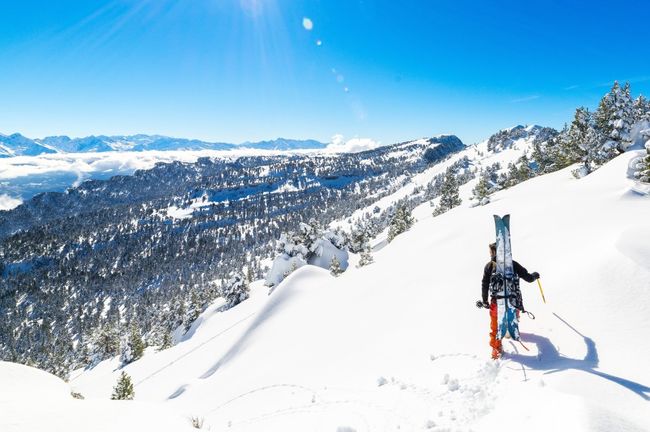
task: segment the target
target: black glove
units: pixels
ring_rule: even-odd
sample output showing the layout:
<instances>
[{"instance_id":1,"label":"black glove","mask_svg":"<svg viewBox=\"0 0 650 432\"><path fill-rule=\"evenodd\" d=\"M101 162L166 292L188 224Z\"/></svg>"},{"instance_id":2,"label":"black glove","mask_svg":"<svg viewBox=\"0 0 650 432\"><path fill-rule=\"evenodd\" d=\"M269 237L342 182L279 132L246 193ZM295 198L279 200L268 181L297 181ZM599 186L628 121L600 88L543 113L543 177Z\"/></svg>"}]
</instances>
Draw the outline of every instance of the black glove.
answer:
<instances>
[{"instance_id":1,"label":"black glove","mask_svg":"<svg viewBox=\"0 0 650 432\"><path fill-rule=\"evenodd\" d=\"M540 276L538 272L534 272L532 274L531 272L531 276L535 279L533 280L536 280L540 278Z\"/></svg>"},{"instance_id":2,"label":"black glove","mask_svg":"<svg viewBox=\"0 0 650 432\"><path fill-rule=\"evenodd\" d=\"M477 309L478 308L489 308L489 304L486 302L484 302L480 300L476 302Z\"/></svg>"}]
</instances>

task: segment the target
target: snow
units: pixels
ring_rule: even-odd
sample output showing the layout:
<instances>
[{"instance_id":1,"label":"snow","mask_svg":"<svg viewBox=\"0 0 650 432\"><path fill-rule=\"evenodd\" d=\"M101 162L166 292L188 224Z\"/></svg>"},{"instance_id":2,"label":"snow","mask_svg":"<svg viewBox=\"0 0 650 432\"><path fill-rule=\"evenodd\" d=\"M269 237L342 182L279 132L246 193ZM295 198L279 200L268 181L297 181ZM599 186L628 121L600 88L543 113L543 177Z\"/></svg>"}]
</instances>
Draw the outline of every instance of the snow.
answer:
<instances>
[{"instance_id":1,"label":"snow","mask_svg":"<svg viewBox=\"0 0 650 432\"><path fill-rule=\"evenodd\" d=\"M195 208L190 207L184 208L180 208L176 206L171 206L165 210L168 217L179 220L191 218Z\"/></svg>"},{"instance_id":2,"label":"snow","mask_svg":"<svg viewBox=\"0 0 650 432\"><path fill-rule=\"evenodd\" d=\"M55 376L31 367L0 361L0 380L2 387L0 394L0 429L4 432L43 431L119 431L136 430L175 431L192 431L190 419L167 413L157 404L127 401L113 401L100 399L90 400L81 400L72 398L70 386Z\"/></svg>"},{"instance_id":3,"label":"snow","mask_svg":"<svg viewBox=\"0 0 650 432\"><path fill-rule=\"evenodd\" d=\"M145 403L147 408L130 408L129 415L148 418L141 430L167 430L177 418L204 417L206 429L237 431L319 431L432 430L491 431L503 428L504 421L529 431L569 430L574 431L650 431L648 404L650 397L650 345L646 339L650 331L650 228L650 200L633 192L626 174L629 161L639 153L627 152L583 179L574 179L570 168L530 180L494 194L489 205L471 208L468 203L434 218L428 203L413 210L418 220L412 228L373 254L376 263L358 269L351 265L338 279L317 266L303 265L276 287L270 295L260 280L251 285L251 298L224 312L214 306L205 311L187 339L162 352L148 351L143 358L123 368L135 381L135 401L112 405L107 399L121 371L110 361L72 375L71 385L94 403L126 408ZM521 283L525 305L537 319L521 318L522 344L504 340L505 359L490 360L488 311L476 309L483 267L489 258L487 244L494 240L493 214L511 214L513 257L530 271L539 271L547 302L543 303L536 284ZM0 431L18 424L21 431L50 430L39 419L78 428L66 405L85 401L63 401L63 391L58 399L45 394L29 403L30 417L0 417ZM59 420L45 415L61 403L63 415ZM432 177L442 166L423 172L418 182ZM116 422L115 410L95 414ZM82 417L96 412L80 408L73 412ZM10 406L20 405L11 395Z\"/></svg>"},{"instance_id":4,"label":"snow","mask_svg":"<svg viewBox=\"0 0 650 432\"><path fill-rule=\"evenodd\" d=\"M179 220L191 218L195 210L215 204L215 203L209 200L207 194L202 195L191 200L191 201L187 207L180 208L180 207L173 205L164 210L167 217Z\"/></svg>"},{"instance_id":5,"label":"snow","mask_svg":"<svg viewBox=\"0 0 650 432\"><path fill-rule=\"evenodd\" d=\"M337 248L329 238L335 234L328 232L316 240L312 246L313 255L305 261L303 252L296 255L293 253L283 253L278 255L273 262L272 266L265 279L265 285L270 286L276 286L285 278L285 274L288 274L297 269L308 264L312 266L316 266L329 271L333 257L336 257L342 270L346 270L349 265L349 255L347 251ZM299 251L306 246L300 245L294 248Z\"/></svg>"},{"instance_id":6,"label":"snow","mask_svg":"<svg viewBox=\"0 0 650 432\"><path fill-rule=\"evenodd\" d=\"M360 218L366 213L372 213L373 208L378 207L383 211L399 200L412 195L416 188L424 187L438 175L443 174L450 166L466 157L478 169L487 167L499 162L501 169L496 173L507 173L508 163L515 163L524 153L530 154L535 136L531 136L513 141L512 146L497 152L488 151L488 140L467 147L463 150L453 154L447 159L432 166L413 177L408 185L385 197L365 208L358 209L350 217L343 221L336 221L331 224L332 228L338 227L349 230L351 225L348 221ZM472 196L472 191L480 179L477 178L460 187L460 197L466 204ZM416 218L429 215L431 211L430 206L423 206L413 212ZM408 153L398 147L386 156L390 157L401 157ZM413 144L427 144L429 139L423 138L403 145L407 146ZM399 183L403 178L397 178L394 183ZM532 126L526 129L539 128L539 126ZM415 153L411 153L415 157L419 156Z\"/></svg>"}]
</instances>

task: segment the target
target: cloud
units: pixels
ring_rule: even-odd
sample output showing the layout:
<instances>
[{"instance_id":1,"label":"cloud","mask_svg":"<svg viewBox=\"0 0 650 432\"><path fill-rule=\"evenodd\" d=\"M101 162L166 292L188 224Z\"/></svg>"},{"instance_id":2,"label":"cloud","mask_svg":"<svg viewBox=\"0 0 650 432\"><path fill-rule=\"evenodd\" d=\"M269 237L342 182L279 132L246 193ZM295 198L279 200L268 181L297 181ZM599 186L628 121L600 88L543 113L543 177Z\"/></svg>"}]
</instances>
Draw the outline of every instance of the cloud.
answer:
<instances>
[{"instance_id":1,"label":"cloud","mask_svg":"<svg viewBox=\"0 0 650 432\"><path fill-rule=\"evenodd\" d=\"M515 99L511 100L512 103L519 103L526 102L538 99L542 96L539 95L530 95L532 96L528 96Z\"/></svg>"},{"instance_id":2,"label":"cloud","mask_svg":"<svg viewBox=\"0 0 650 432\"><path fill-rule=\"evenodd\" d=\"M20 199L14 198L6 194L2 194L1 196L0 194L0 211L3 210L9 210L18 206L23 202Z\"/></svg>"},{"instance_id":3,"label":"cloud","mask_svg":"<svg viewBox=\"0 0 650 432\"><path fill-rule=\"evenodd\" d=\"M381 143L369 138L353 138L346 141L342 134L337 134L332 137L330 144L326 147L325 151L329 153L354 153L374 149L382 145Z\"/></svg>"},{"instance_id":4,"label":"cloud","mask_svg":"<svg viewBox=\"0 0 650 432\"><path fill-rule=\"evenodd\" d=\"M0 187L3 193L0 193L0 210L11 208L41 192L62 192L71 186L75 186L88 179L107 179L115 175L132 175L134 171L150 169L160 162L167 163L175 161L194 163L199 157L230 158L246 156L288 154L292 152L240 148L236 150L220 151L216 150L178 151L109 152L97 153L58 153L33 156L22 156L7 158L0 158ZM311 150L301 150L296 153L309 152Z\"/></svg>"}]
</instances>

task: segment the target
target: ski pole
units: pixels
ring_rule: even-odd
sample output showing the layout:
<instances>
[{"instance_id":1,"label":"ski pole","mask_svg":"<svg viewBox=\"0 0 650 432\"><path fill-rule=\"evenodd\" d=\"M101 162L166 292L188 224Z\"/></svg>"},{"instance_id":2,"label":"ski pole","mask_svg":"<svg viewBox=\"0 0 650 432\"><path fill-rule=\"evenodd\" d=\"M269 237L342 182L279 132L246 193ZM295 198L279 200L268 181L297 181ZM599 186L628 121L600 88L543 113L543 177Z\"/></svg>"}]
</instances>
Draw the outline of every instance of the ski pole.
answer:
<instances>
[{"instance_id":1,"label":"ski pole","mask_svg":"<svg viewBox=\"0 0 650 432\"><path fill-rule=\"evenodd\" d=\"M543 290L541 284L540 279L537 279L537 281L540 291L542 298L544 302L545 304L546 302Z\"/></svg>"}]
</instances>

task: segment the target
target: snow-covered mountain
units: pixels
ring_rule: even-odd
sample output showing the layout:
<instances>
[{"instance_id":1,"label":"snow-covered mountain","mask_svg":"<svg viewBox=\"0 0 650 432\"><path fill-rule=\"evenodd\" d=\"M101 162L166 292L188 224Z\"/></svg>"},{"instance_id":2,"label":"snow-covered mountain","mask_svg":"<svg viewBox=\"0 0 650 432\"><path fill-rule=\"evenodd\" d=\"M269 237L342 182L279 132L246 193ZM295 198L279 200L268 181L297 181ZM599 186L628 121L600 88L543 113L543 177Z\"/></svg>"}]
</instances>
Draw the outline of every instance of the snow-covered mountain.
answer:
<instances>
[{"instance_id":1,"label":"snow-covered mountain","mask_svg":"<svg viewBox=\"0 0 650 432\"><path fill-rule=\"evenodd\" d=\"M313 149L322 149L326 147L326 144L320 142L315 140L295 140L282 138L278 138L273 140L254 142L245 142L239 145L242 147L255 149L272 150L290 150Z\"/></svg>"},{"instance_id":2,"label":"snow-covered mountain","mask_svg":"<svg viewBox=\"0 0 650 432\"><path fill-rule=\"evenodd\" d=\"M626 169L638 152L627 152L584 179L575 179L569 168L525 182L495 194L489 205L474 207L467 205L472 183L460 187L466 204L433 218L428 203L415 208L416 225L387 245L382 234L375 241L374 263L358 269L353 265L337 279L320 268L306 266L295 271L270 294L259 282L253 285L251 297L231 310L220 311L220 301L208 308L176 346L159 352L150 349L142 359L120 369L117 361L107 361L90 370L73 374L69 386L88 400L55 404L68 430L83 430L73 419L85 416L84 407L102 403L134 424L155 424L157 430L176 430L183 421L189 425L191 418L203 419L205 428L239 431L287 430L352 431L377 430L457 430L494 431L506 424L519 425L529 431L649 431L647 405L650 398L650 347L645 341L650 328L650 241L648 197L633 193ZM476 309L473 302L480 296L480 279L494 233L492 214L511 214L514 257L530 270L541 272L547 303L542 302L538 286L523 284L524 301L537 318L522 317L523 345L506 341L504 360L489 360L487 311ZM13 397L8 401L12 417L0 419L11 430L10 420L23 426L22 431L46 428L51 398L25 405ZM105 403L122 369L134 378L136 402ZM164 410L168 426L151 417L153 409ZM37 393L38 381L27 381L20 391ZM410 184L395 194L410 194ZM466 151L484 152L480 145ZM135 410L144 404L153 408Z\"/></svg>"},{"instance_id":3,"label":"snow-covered mountain","mask_svg":"<svg viewBox=\"0 0 650 432\"><path fill-rule=\"evenodd\" d=\"M79 431L97 407L115 414L104 423L105 430L118 430L114 418L124 419L127 425L149 425L157 430L180 430L204 422L204 429L361 431L360 430L497 430L505 421L526 424L527 430L650 431L650 421L643 413L650 397L650 347L641 341L650 329L650 294L645 288L650 277L649 197L636 192L630 168L644 154L631 149L584 178L574 177L575 165L525 181L533 168L544 173L545 162L540 151L557 152L556 130L524 125L497 132L494 137L467 148L454 136L420 139L343 157L328 155L160 165L133 177L88 183L63 196L48 193L7 215L5 223L27 223L24 234L7 237L3 254L12 262L6 273L16 283L40 287L31 294L14 299L17 317L45 311L53 324L30 329L19 323L20 339L36 342L45 331L58 332L50 355L70 362L66 349L73 326L67 325L67 337L57 323L105 322L93 314L97 304L132 324L130 312L148 306L137 318L155 315L156 289L137 289L148 296L137 302L128 289L143 271L159 275L189 258L192 270L160 308L178 313L174 301L187 297L195 277L216 277L192 253L195 250L206 264L204 245L233 237L237 242L213 253L221 262L229 256L224 251L250 243L250 232L262 233L257 222L223 232L223 223L265 209L288 209L280 218L263 224L264 235L274 235L296 207L307 218L319 207L311 189L328 197L323 209L343 216L328 224L334 230L355 231L359 221L374 221L373 264L358 268L360 256L350 253L347 271L336 279L326 270L306 264L277 281L271 291L259 281L252 284L251 297L229 310L222 297L174 331L174 347L158 351L152 346L141 359L125 366L118 357L72 373L68 387L52 377L10 364L0 364L0 374L24 376L25 387L9 386L9 392L29 394L39 386L58 392L57 402L35 401L37 417L15 397L2 397L12 414L1 426L20 424L21 430L42 430L49 422ZM514 257L531 271L540 271L548 303L542 302L537 285L523 285L525 305L537 318L522 317L522 343L506 343L504 360L491 361L487 312L473 306L480 295L480 278L494 237L492 214L512 214ZM398 205L412 208L418 222L389 243L384 221ZM442 205L441 182L452 174L460 185L462 205L433 217L432 211ZM113 387L122 371L131 375L136 393L136 402L108 402ZM492 192L488 204L476 206L476 189L486 178L505 190ZM152 195L181 192L173 205ZM27 278L36 268L49 279L30 283ZM57 251L65 251L65 272L57 271ZM61 310L79 310L79 319L67 321ZM155 241L140 252L130 240ZM96 289L110 285L109 296L93 298ZM88 292L75 289L78 268ZM38 361L39 342L17 347L28 348ZM234 260L253 265L247 249ZM83 279L86 266L102 279ZM65 396L70 390L87 398L83 402ZM48 305L30 303L47 292ZM259 245L254 246L256 256L266 253ZM204 236L213 225L217 237ZM87 208L88 204L106 206L106 210ZM15 261L29 253L30 261Z\"/></svg>"},{"instance_id":4,"label":"snow-covered mountain","mask_svg":"<svg viewBox=\"0 0 650 432\"><path fill-rule=\"evenodd\" d=\"M0 158L7 158L17 156L35 156L41 154L56 153L57 149L45 143L40 143L30 139L18 133L7 135L0 134Z\"/></svg>"},{"instance_id":5,"label":"snow-covered mountain","mask_svg":"<svg viewBox=\"0 0 650 432\"><path fill-rule=\"evenodd\" d=\"M9 136L0 135L0 157L31 156L48 153L78 153L123 151L174 151L183 150L188 151L211 150L233 150L245 148L252 149L277 150L321 149L326 148L326 144L313 140L298 140L279 138L275 140L255 142L247 142L239 145L226 143L204 141L192 139L176 138L157 135L105 136L92 136L80 138L72 138L65 136L53 136L40 139L30 139L17 133Z\"/></svg>"},{"instance_id":6,"label":"snow-covered mountain","mask_svg":"<svg viewBox=\"0 0 650 432\"><path fill-rule=\"evenodd\" d=\"M33 364L65 376L71 366L89 360L83 349L103 328L114 328L118 316L142 330L150 344L169 334L182 322L188 327L196 316L203 306L220 294L214 282L246 267L247 276L261 278L274 253L275 243L283 232L295 230L301 222L313 219L321 225L345 218L357 209L367 207L402 187L410 179L464 148L458 137L448 137L402 143L357 153L307 153L202 158L192 163L174 162L103 181L89 180L62 193L51 192L38 195L11 210L0 213L0 272L7 292L21 292L21 297L0 297L0 330L0 357ZM392 209L373 211L376 231L389 221ZM437 188L433 185L412 199L426 200L434 198ZM146 314L141 313L142 304L150 305ZM186 300L195 304L188 309Z\"/></svg>"}]
</instances>

